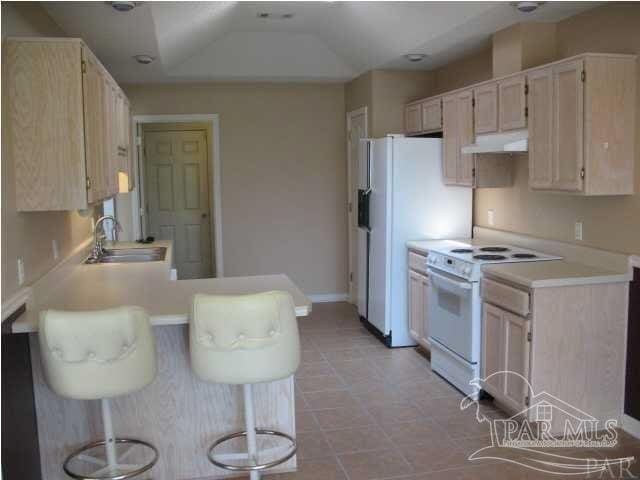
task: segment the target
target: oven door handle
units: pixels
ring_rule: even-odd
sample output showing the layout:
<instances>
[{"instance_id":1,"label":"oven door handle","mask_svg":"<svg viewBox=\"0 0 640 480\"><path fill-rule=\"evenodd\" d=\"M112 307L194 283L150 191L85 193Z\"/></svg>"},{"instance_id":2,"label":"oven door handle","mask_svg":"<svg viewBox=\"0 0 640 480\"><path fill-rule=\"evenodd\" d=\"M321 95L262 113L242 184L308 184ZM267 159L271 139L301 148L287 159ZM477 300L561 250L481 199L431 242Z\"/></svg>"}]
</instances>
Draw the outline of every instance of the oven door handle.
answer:
<instances>
[{"instance_id":1,"label":"oven door handle","mask_svg":"<svg viewBox=\"0 0 640 480\"><path fill-rule=\"evenodd\" d=\"M460 289L467 290L472 289L472 284L468 282L464 281L457 281L450 277L436 272L432 268L428 268L427 272L429 276L447 283Z\"/></svg>"}]
</instances>

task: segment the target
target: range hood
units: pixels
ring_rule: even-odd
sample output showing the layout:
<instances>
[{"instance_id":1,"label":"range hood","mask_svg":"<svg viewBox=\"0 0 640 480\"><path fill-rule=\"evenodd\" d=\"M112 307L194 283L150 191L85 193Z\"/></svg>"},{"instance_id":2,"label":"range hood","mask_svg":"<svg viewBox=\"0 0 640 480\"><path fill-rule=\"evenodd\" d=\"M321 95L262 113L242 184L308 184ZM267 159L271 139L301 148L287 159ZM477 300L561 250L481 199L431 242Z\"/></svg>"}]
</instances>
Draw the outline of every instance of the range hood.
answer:
<instances>
[{"instance_id":1,"label":"range hood","mask_svg":"<svg viewBox=\"0 0 640 480\"><path fill-rule=\"evenodd\" d=\"M476 142L472 144L461 147L462 154L479 153L502 153L525 152L528 150L528 130L524 129L510 132L494 134L480 135L476 136Z\"/></svg>"}]
</instances>

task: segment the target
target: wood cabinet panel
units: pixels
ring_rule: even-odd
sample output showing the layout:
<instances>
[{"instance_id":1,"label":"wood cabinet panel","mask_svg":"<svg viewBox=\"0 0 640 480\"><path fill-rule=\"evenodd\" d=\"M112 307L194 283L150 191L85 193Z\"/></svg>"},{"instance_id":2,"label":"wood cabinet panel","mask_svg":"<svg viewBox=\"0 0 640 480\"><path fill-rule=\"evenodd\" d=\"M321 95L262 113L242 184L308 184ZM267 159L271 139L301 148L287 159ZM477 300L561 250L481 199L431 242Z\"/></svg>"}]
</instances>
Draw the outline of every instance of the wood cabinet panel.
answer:
<instances>
[{"instance_id":1,"label":"wood cabinet panel","mask_svg":"<svg viewBox=\"0 0 640 480\"><path fill-rule=\"evenodd\" d=\"M422 129L422 104L412 104L405 107L405 132L408 134L419 133Z\"/></svg>"},{"instance_id":2,"label":"wood cabinet panel","mask_svg":"<svg viewBox=\"0 0 640 480\"><path fill-rule=\"evenodd\" d=\"M495 396L500 395L504 390L504 376L499 374L502 370L503 365L504 351L503 324L502 319L501 310L489 304L483 303L482 332L482 353L481 376L485 381L483 387L491 394Z\"/></svg>"},{"instance_id":3,"label":"wood cabinet panel","mask_svg":"<svg viewBox=\"0 0 640 480\"><path fill-rule=\"evenodd\" d=\"M474 154L461 154L460 147L474 143L474 128L473 121L474 117L473 102L473 92L470 90L457 94L458 135L457 184L461 186L473 186L474 182Z\"/></svg>"},{"instance_id":4,"label":"wood cabinet panel","mask_svg":"<svg viewBox=\"0 0 640 480\"><path fill-rule=\"evenodd\" d=\"M475 117L475 133L478 134L492 133L498 130L498 87L497 83L491 83L474 89L473 92L475 103L474 111Z\"/></svg>"},{"instance_id":5,"label":"wood cabinet panel","mask_svg":"<svg viewBox=\"0 0 640 480\"><path fill-rule=\"evenodd\" d=\"M422 103L422 130L427 132L438 131L442 129L442 98L435 98L437 99L428 100Z\"/></svg>"},{"instance_id":6,"label":"wood cabinet panel","mask_svg":"<svg viewBox=\"0 0 640 480\"><path fill-rule=\"evenodd\" d=\"M4 161L13 161L15 170L16 207L18 211L67 210L86 208L87 202L84 155L85 144L83 118L81 47L79 42L61 42L54 44L44 41L24 41L9 39L3 42L3 76L7 122L3 127L8 156Z\"/></svg>"},{"instance_id":7,"label":"wood cabinet panel","mask_svg":"<svg viewBox=\"0 0 640 480\"><path fill-rule=\"evenodd\" d=\"M526 79L525 75L520 75L503 80L498 83L499 96L498 100L499 114L499 131L506 131L525 128L527 126L526 83Z\"/></svg>"},{"instance_id":8,"label":"wood cabinet panel","mask_svg":"<svg viewBox=\"0 0 640 480\"><path fill-rule=\"evenodd\" d=\"M582 75L583 69L583 60L577 60L553 67L554 104L553 115L554 134L553 169L553 188L558 190L573 191L582 191L583 183L581 174L583 167L583 108L584 104Z\"/></svg>"},{"instance_id":9,"label":"wood cabinet panel","mask_svg":"<svg viewBox=\"0 0 640 480\"><path fill-rule=\"evenodd\" d=\"M454 185L457 183L457 170L459 151L459 126L457 102L457 97L453 94L452 96L443 97L443 180L445 184Z\"/></svg>"},{"instance_id":10,"label":"wood cabinet panel","mask_svg":"<svg viewBox=\"0 0 640 480\"><path fill-rule=\"evenodd\" d=\"M409 333L416 342L426 348L430 348L430 343L428 339L428 296L429 280L427 276L409 269L408 276L408 315Z\"/></svg>"},{"instance_id":11,"label":"wood cabinet panel","mask_svg":"<svg viewBox=\"0 0 640 480\"><path fill-rule=\"evenodd\" d=\"M528 157L529 163L529 184L532 189L548 189L552 187L553 177L553 77L552 68L546 68L528 74L529 96L529 153Z\"/></svg>"}]
</instances>

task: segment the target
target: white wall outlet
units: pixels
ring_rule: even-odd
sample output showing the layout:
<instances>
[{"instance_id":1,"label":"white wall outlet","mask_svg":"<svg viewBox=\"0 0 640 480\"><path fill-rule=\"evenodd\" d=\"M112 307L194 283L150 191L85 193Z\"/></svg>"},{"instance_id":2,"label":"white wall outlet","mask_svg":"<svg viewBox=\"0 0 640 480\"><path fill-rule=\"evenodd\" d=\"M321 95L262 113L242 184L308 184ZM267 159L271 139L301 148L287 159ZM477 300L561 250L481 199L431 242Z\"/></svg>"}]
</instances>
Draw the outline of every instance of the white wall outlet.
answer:
<instances>
[{"instance_id":1,"label":"white wall outlet","mask_svg":"<svg viewBox=\"0 0 640 480\"><path fill-rule=\"evenodd\" d=\"M25 280L25 276L24 263L22 258L18 256L17 261L17 274L18 286L24 285L23 284Z\"/></svg>"},{"instance_id":2,"label":"white wall outlet","mask_svg":"<svg viewBox=\"0 0 640 480\"><path fill-rule=\"evenodd\" d=\"M577 222L576 221L574 231L575 229L575 240L579 240L582 241L583 239L583 223L581 222Z\"/></svg>"},{"instance_id":3,"label":"white wall outlet","mask_svg":"<svg viewBox=\"0 0 640 480\"><path fill-rule=\"evenodd\" d=\"M54 260L58 259L59 255L59 251L58 244L56 239L53 239L52 242L52 248L53 256Z\"/></svg>"},{"instance_id":4,"label":"white wall outlet","mask_svg":"<svg viewBox=\"0 0 640 480\"><path fill-rule=\"evenodd\" d=\"M487 219L488 223L490 226L494 226L495 224L495 211L492 209L488 209L487 212Z\"/></svg>"}]
</instances>

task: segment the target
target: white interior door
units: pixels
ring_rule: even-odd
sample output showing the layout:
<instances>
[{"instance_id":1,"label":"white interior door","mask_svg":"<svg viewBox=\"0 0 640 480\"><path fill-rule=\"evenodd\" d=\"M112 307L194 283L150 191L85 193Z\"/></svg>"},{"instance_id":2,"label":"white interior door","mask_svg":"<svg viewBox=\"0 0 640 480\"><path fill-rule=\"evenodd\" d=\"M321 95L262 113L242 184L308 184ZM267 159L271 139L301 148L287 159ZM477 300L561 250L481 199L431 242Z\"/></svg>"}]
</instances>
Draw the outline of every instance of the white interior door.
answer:
<instances>
[{"instance_id":1,"label":"white interior door","mask_svg":"<svg viewBox=\"0 0 640 480\"><path fill-rule=\"evenodd\" d=\"M349 251L349 298L351 303L358 304L359 276L359 272L362 266L362 255L366 250L366 233L358 228L358 216L357 212L359 180L361 173L359 169L360 158L362 154L361 139L367 138L367 113L366 107L347 113L348 143L348 221L349 227L348 231Z\"/></svg>"},{"instance_id":2,"label":"white interior door","mask_svg":"<svg viewBox=\"0 0 640 480\"><path fill-rule=\"evenodd\" d=\"M179 279L204 278L212 276L209 193L209 182L206 131L157 131L145 132L144 138L145 148L145 183L147 219L147 234L160 239L171 239L174 245L174 263L177 269Z\"/></svg>"}]
</instances>

